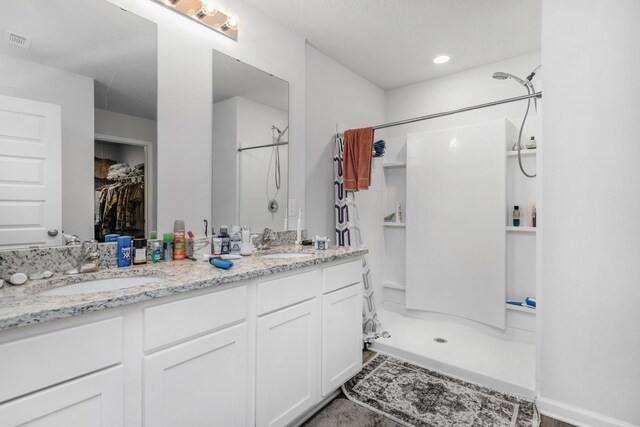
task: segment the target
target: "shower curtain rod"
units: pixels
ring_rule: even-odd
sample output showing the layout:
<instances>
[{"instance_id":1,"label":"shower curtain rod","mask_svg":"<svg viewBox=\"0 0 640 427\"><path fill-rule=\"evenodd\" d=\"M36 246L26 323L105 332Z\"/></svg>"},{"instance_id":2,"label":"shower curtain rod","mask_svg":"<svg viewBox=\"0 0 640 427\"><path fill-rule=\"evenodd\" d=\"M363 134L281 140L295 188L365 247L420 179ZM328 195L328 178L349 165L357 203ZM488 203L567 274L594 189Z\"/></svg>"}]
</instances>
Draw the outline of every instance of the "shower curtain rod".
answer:
<instances>
[{"instance_id":1,"label":"shower curtain rod","mask_svg":"<svg viewBox=\"0 0 640 427\"><path fill-rule=\"evenodd\" d=\"M407 124L431 119L455 114L459 113L483 108L507 103L535 98L542 98L542 92L539 91L532 94L524 95L516 97L504 99L487 103L475 105L458 109L423 116L387 123L371 127L375 130ZM338 136L343 136L343 133L338 133Z\"/></svg>"},{"instance_id":2,"label":"shower curtain rod","mask_svg":"<svg viewBox=\"0 0 640 427\"><path fill-rule=\"evenodd\" d=\"M239 148L238 147L237 151L240 152L247 150L249 150L261 148L279 146L284 145L288 145L288 142L282 142L280 143L267 144L263 145L249 147Z\"/></svg>"}]
</instances>

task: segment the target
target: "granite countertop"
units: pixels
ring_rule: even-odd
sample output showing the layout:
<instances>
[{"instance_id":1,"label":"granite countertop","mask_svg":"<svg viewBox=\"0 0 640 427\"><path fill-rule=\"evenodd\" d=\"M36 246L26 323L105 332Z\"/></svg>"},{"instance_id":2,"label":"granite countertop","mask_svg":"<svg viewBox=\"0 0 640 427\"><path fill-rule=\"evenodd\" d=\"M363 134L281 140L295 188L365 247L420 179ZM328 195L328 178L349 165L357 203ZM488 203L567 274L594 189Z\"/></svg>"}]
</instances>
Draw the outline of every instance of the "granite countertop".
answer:
<instances>
[{"instance_id":1,"label":"granite countertop","mask_svg":"<svg viewBox=\"0 0 640 427\"><path fill-rule=\"evenodd\" d=\"M194 261L188 260L173 262L164 262L118 269L114 268L102 269L98 272L67 276L59 273L48 279L28 281L25 285L13 286L6 284L0 291L0 330L40 323L47 321L139 302L264 276L362 255L369 251L365 248L347 248L339 247L318 251L311 247L303 247L292 245L283 245L234 261L234 267L229 270L219 269L202 260ZM53 296L38 295L45 290L83 281L138 276L157 278L149 283L119 290L62 296ZM310 253L311 257L282 259L264 259L264 255L276 253L290 253L292 252Z\"/></svg>"}]
</instances>

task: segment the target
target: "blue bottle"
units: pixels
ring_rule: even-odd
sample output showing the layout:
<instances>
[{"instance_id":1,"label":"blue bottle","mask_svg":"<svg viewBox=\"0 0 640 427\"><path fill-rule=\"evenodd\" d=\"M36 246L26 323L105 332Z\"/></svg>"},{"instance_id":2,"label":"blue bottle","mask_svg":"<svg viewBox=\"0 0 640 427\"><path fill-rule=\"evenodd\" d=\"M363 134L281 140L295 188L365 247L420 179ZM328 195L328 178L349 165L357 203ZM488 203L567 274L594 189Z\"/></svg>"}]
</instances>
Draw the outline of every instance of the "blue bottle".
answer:
<instances>
[{"instance_id":1,"label":"blue bottle","mask_svg":"<svg viewBox=\"0 0 640 427\"><path fill-rule=\"evenodd\" d=\"M131 266L132 259L131 256L131 244L132 240L130 236L122 236L117 239L118 253L118 267L127 267Z\"/></svg>"}]
</instances>

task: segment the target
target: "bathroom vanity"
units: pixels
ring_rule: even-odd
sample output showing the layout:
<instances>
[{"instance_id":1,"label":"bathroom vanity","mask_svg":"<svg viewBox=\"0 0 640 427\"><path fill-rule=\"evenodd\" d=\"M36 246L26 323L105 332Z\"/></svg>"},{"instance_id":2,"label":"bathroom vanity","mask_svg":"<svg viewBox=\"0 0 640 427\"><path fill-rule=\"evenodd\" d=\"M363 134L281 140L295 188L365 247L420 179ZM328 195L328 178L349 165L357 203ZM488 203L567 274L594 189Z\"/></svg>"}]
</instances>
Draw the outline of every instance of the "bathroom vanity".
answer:
<instances>
[{"instance_id":1,"label":"bathroom vanity","mask_svg":"<svg viewBox=\"0 0 640 427\"><path fill-rule=\"evenodd\" d=\"M230 272L216 269L204 262L188 261L156 264L123 270L109 269L95 273L30 282L22 287L4 287L0 292L0 427L36 422L40 425L91 426L283 426L296 422L362 368L362 256L367 249L335 249L327 251L309 251L306 257L268 258L258 255L240 260ZM119 277L136 276L149 277L150 282L122 289L63 295L47 295L42 292L83 280Z\"/></svg>"}]
</instances>

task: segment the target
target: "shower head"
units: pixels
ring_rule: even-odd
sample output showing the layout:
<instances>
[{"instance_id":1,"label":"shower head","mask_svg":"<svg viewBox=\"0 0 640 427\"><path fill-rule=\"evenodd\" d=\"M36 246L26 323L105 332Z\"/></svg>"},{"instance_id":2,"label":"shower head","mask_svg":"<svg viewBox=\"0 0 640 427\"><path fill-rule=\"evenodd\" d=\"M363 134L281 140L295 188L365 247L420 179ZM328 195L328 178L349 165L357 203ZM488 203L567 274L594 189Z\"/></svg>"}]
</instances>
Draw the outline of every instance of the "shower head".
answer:
<instances>
[{"instance_id":1,"label":"shower head","mask_svg":"<svg viewBox=\"0 0 640 427\"><path fill-rule=\"evenodd\" d=\"M288 131L288 126L282 131L277 127L274 125L272 125L272 130L273 130L277 131L279 135L281 135Z\"/></svg>"},{"instance_id":2,"label":"shower head","mask_svg":"<svg viewBox=\"0 0 640 427\"><path fill-rule=\"evenodd\" d=\"M500 80L505 80L510 78L513 79L523 86L527 86L527 82L526 82L518 77L508 73L502 72L496 72L491 76L495 79Z\"/></svg>"}]
</instances>

